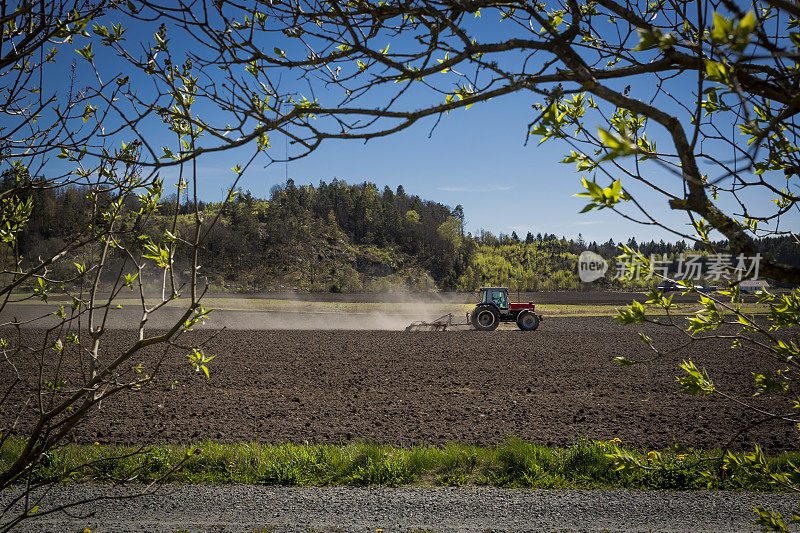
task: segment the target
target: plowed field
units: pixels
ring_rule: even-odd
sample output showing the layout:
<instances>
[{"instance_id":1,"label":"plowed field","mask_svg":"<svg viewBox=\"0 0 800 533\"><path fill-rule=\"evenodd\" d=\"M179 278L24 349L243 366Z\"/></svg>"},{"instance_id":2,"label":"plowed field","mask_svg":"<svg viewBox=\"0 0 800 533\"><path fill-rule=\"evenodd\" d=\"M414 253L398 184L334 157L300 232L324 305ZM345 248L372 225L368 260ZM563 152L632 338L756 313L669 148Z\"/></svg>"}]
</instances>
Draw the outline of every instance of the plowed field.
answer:
<instances>
[{"instance_id":1,"label":"plowed field","mask_svg":"<svg viewBox=\"0 0 800 533\"><path fill-rule=\"evenodd\" d=\"M788 410L785 400L752 397L752 371L775 366L748 351L729 349L729 341L714 341L678 352L646 365L620 367L612 362L613 356L648 357L651 353L637 338L637 328L616 325L610 317L545 319L538 331L530 333L507 329L487 333L471 331L426 332L376 331L222 331L207 344L206 353L218 355L210 364L211 380L190 370L182 351L168 355L155 383L144 391L121 396L103 403L76 435L80 442L185 442L197 440L332 443L361 439L397 444L457 442L487 444L500 442L510 435L543 444L567 445L582 437L609 439L616 437L639 447L662 448L677 440L688 445L707 447L722 444L737 431L758 419L723 397L699 398L676 394L680 360L691 357L697 365L706 367L720 390L730 391L766 409ZM751 429L733 447L741 450L757 442L770 451L798 448L796 427L770 424ZM0 413L0 417L9 417L36 379L36 367L16 361L23 380L20 391ZM108 331L106 349L109 354L122 349L132 338L131 331ZM656 341L675 342L674 333L652 328L648 332ZM22 343L40 341L43 330L22 329ZM5 365L0 373L0 386L4 391L13 375ZM203 329L194 334L206 339L215 332ZM31 423L30 416L23 416L21 424Z\"/></svg>"}]
</instances>

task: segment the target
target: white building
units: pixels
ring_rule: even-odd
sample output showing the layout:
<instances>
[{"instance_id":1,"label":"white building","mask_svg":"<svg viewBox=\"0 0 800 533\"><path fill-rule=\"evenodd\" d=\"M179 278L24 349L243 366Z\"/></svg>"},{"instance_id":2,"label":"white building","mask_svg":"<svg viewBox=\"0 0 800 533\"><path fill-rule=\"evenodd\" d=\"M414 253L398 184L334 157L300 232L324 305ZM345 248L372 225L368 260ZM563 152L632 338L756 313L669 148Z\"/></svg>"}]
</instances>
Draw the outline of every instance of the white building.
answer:
<instances>
[{"instance_id":1,"label":"white building","mask_svg":"<svg viewBox=\"0 0 800 533\"><path fill-rule=\"evenodd\" d=\"M756 279L757 280L747 279L749 280L744 280L739 283L740 289L750 291L755 291L761 289L769 289L769 284L766 280Z\"/></svg>"}]
</instances>

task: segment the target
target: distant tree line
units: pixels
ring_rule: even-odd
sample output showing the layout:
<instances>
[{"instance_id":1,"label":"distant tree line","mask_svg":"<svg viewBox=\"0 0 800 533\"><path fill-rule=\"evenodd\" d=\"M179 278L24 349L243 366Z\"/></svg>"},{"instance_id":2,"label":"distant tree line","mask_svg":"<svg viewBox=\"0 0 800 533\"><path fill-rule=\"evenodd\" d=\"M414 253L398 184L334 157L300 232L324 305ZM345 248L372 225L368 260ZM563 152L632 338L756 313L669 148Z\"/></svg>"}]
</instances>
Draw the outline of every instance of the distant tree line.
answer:
<instances>
[{"instance_id":1,"label":"distant tree line","mask_svg":"<svg viewBox=\"0 0 800 533\"><path fill-rule=\"evenodd\" d=\"M704 268L716 260L713 254L709 254L701 244L689 245L685 242L644 241L640 243L634 238L618 242L611 239L602 243L585 241L580 233L577 239L567 239L553 234L528 232L523 239L515 233L495 235L481 230L473 237L479 248L469 267L456 286L457 290L472 290L481 285L496 284L527 291L561 290L626 289L642 289L656 285L661 278L653 277L636 281L619 279L620 265L614 258L620 254L619 245L626 245L649 258L653 257L667 265L669 275L680 279L681 259L686 260L692 255L699 255L698 264ZM759 240L759 253L790 265L800 265L800 247L792 237L769 237ZM609 268L604 278L591 284L581 283L576 273L579 254L587 250L597 253L609 261ZM725 240L712 243L722 247L726 245ZM777 287L786 285L772 281ZM736 264L736 258L732 258L731 263ZM702 278L701 283L711 281ZM750 257L745 264L751 265Z\"/></svg>"},{"instance_id":2,"label":"distant tree line","mask_svg":"<svg viewBox=\"0 0 800 533\"><path fill-rule=\"evenodd\" d=\"M690 246L684 242L642 241L631 238L624 242L585 242L581 235L572 240L552 234L527 232L523 238L516 233L498 235L482 230L473 235L464 232L464 209L459 205L453 208L406 193L403 187L378 189L374 183L349 184L341 180L298 186L291 180L272 188L268 199L257 198L249 191L238 190L228 204L199 201L199 207L209 222L218 215L221 222L210 228L200 257L204 272L223 289L270 289L279 286L323 291L388 290L401 283L415 290L473 290L482 285L503 285L522 290L570 290L596 288L631 287L629 283L614 279L613 263L604 280L592 285L581 284L576 274L578 255L588 249L610 260L619 254L620 243L677 263L680 254L702 251L700 245ZM50 188L42 181L30 180L14 192L31 200L31 218L16 243L23 257L45 256L60 249L87 224L97 223L87 191L79 187ZM179 232L188 232L193 205L190 198L171 195L160 200L158 213L164 226L177 217ZM787 264L800 265L800 247L789 237L762 238L760 252ZM132 218L121 221L120 236L137 233L139 220ZM21 178L8 173L2 176L2 191L10 190ZM73 264L69 257L52 268L68 268ZM177 271L189 259L176 257Z\"/></svg>"}]
</instances>

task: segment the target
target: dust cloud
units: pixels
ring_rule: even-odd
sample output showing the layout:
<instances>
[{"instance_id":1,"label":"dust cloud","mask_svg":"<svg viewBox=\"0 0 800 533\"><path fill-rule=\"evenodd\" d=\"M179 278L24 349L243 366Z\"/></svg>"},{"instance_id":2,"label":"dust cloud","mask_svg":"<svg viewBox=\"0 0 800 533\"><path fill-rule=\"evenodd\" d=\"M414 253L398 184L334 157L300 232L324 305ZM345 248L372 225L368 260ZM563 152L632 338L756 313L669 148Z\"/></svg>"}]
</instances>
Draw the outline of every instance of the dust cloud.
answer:
<instances>
[{"instance_id":1,"label":"dust cloud","mask_svg":"<svg viewBox=\"0 0 800 533\"><path fill-rule=\"evenodd\" d=\"M309 306L314 310L304 312L303 305L292 305L292 310L272 309L268 306L260 306L251 299L238 299L227 296L224 300L206 301L205 305L213 310L205 321L196 325L194 329L272 330L402 330L414 321L431 321L449 313L454 315L453 321L459 323L467 321L458 303L447 303L446 299L414 302L378 303L382 310L375 311L376 302L362 304L349 302L346 311L330 305L331 311L319 312L320 306ZM21 323L24 328L54 327L59 321L53 314L54 306L45 304L9 304L0 315L0 326ZM119 309L111 307L105 325L106 329L134 330L138 328L141 320L141 305L126 304ZM158 330L170 328L181 319L185 309L179 301L159 310L148 317L145 328ZM382 311L390 308L390 312Z\"/></svg>"},{"instance_id":2,"label":"dust cloud","mask_svg":"<svg viewBox=\"0 0 800 533\"><path fill-rule=\"evenodd\" d=\"M431 321L452 311L441 310L430 313L408 314L392 314L375 312L329 313L275 312L248 312L219 310L214 312L214 316L202 327L213 329L223 328L239 330L403 330L414 321ZM453 321L464 322L465 318L459 319L457 314Z\"/></svg>"}]
</instances>

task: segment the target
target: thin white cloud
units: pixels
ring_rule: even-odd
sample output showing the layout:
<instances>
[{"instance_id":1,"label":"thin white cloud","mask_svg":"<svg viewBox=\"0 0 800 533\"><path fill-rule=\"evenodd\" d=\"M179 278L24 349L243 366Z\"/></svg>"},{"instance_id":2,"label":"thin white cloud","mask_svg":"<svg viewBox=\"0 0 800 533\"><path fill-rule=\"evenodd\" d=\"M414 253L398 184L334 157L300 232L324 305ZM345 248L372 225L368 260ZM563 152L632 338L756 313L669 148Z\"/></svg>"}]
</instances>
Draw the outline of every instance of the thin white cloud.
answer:
<instances>
[{"instance_id":1,"label":"thin white cloud","mask_svg":"<svg viewBox=\"0 0 800 533\"><path fill-rule=\"evenodd\" d=\"M440 191L449 192L500 192L507 191L514 188L511 186L497 186L493 187L477 186L445 186L441 187L437 187L436 190Z\"/></svg>"},{"instance_id":2,"label":"thin white cloud","mask_svg":"<svg viewBox=\"0 0 800 533\"><path fill-rule=\"evenodd\" d=\"M525 233L529 231L533 231L535 229L529 226L508 226L507 229L520 233Z\"/></svg>"},{"instance_id":3,"label":"thin white cloud","mask_svg":"<svg viewBox=\"0 0 800 533\"><path fill-rule=\"evenodd\" d=\"M576 226L584 226L600 224L603 222L601 221L595 220L593 221L583 221L575 222L571 225Z\"/></svg>"}]
</instances>

